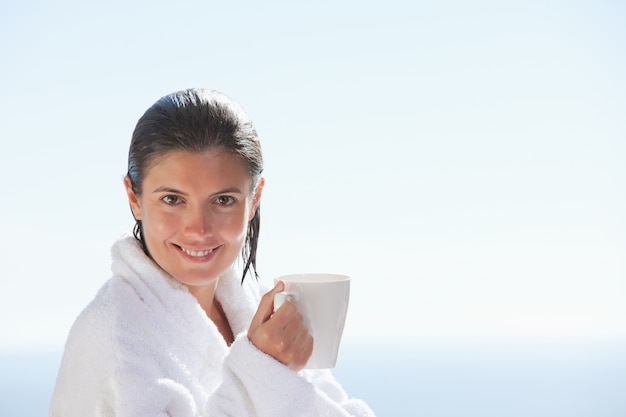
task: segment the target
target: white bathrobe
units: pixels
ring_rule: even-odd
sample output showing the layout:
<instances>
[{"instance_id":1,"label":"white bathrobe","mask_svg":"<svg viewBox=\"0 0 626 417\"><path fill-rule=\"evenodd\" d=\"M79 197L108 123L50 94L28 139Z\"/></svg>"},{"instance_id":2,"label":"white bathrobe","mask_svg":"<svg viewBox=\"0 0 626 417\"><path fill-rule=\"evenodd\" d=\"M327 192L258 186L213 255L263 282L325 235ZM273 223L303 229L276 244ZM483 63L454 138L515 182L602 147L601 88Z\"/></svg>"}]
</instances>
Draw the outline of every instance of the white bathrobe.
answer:
<instances>
[{"instance_id":1,"label":"white bathrobe","mask_svg":"<svg viewBox=\"0 0 626 417\"><path fill-rule=\"evenodd\" d=\"M105 416L128 417L256 416L279 417L316 416L375 416L368 406L360 400L350 399L329 371L303 371L296 373L256 348L247 338L246 333L263 291L254 279L247 279L243 285L234 270L230 270L219 279L215 295L223 307L236 339L230 347L186 287L167 275L150 260L133 237L125 237L112 247L112 276L77 319L69 335L50 407L49 417L72 417Z\"/></svg>"}]
</instances>

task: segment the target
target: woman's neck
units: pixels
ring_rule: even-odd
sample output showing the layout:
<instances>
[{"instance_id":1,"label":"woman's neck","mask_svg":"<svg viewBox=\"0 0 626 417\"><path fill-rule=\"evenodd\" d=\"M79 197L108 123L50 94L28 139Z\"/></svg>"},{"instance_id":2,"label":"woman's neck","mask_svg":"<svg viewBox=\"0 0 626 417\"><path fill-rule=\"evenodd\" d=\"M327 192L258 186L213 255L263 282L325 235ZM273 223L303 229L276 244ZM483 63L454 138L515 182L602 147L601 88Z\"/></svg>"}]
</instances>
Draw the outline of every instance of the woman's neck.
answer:
<instances>
[{"instance_id":1,"label":"woman's neck","mask_svg":"<svg viewBox=\"0 0 626 417\"><path fill-rule=\"evenodd\" d=\"M202 286L187 286L190 292L197 300L200 305L207 315L207 316L211 317L213 313L215 296L216 282L211 284Z\"/></svg>"},{"instance_id":2,"label":"woman's neck","mask_svg":"<svg viewBox=\"0 0 626 417\"><path fill-rule=\"evenodd\" d=\"M216 284L194 287L188 286L190 292L197 300L201 307L205 312L209 319L212 320L228 345L230 346L234 340L234 336L226 315L221 305L215 296L215 292Z\"/></svg>"}]
</instances>

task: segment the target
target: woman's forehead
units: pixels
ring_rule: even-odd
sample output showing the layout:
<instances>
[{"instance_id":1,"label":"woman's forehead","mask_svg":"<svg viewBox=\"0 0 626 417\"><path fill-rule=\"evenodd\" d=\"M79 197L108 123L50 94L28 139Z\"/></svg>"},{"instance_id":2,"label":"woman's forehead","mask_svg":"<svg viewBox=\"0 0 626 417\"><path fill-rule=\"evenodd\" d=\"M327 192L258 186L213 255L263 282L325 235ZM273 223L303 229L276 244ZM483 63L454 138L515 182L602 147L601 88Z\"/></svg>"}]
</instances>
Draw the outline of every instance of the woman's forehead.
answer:
<instances>
[{"instance_id":1,"label":"woman's forehead","mask_svg":"<svg viewBox=\"0 0 626 417\"><path fill-rule=\"evenodd\" d=\"M171 151L154 158L147 170L144 182L184 182L193 184L198 183L204 183L208 185L215 183L249 184L251 180L249 170L243 158L233 153L220 149L211 149L203 152Z\"/></svg>"}]
</instances>

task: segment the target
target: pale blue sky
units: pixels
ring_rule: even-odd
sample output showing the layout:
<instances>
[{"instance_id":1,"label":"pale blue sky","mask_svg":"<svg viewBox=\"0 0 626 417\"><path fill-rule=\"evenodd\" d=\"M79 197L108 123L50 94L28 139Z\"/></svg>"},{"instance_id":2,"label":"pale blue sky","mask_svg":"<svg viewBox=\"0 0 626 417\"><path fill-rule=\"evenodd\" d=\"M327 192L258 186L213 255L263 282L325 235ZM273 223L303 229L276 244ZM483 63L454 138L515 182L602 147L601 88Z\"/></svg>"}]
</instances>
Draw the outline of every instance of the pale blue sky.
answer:
<instances>
[{"instance_id":1,"label":"pale blue sky","mask_svg":"<svg viewBox=\"0 0 626 417\"><path fill-rule=\"evenodd\" d=\"M217 89L238 100L255 120L265 152L267 185L264 200L259 269L267 283L279 274L306 271L342 272L353 276L353 296L345 335L349 340L411 339L626 338L626 39L626 7L618 1L477 2L393 1L381 2L221 2L199 1L167 2L16 2L0 5L1 171L7 198L1 209L3 290L0 294L0 348L61 346L71 322L109 275L109 246L133 225L122 187L128 143L136 120L160 96L193 85Z\"/></svg>"}]
</instances>

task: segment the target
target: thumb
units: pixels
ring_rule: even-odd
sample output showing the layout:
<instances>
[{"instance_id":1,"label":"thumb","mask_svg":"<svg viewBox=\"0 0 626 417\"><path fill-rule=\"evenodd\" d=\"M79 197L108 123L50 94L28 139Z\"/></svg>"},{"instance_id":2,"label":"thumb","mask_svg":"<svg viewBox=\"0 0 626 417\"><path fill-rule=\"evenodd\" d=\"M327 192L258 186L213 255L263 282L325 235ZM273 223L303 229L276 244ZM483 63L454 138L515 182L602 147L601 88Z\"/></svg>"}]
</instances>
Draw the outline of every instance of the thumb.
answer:
<instances>
[{"instance_id":1,"label":"thumb","mask_svg":"<svg viewBox=\"0 0 626 417\"><path fill-rule=\"evenodd\" d=\"M280 292L284 291L285 287L285 281L279 280L275 285L273 289L268 292L262 297L256 312L252 320L250 325L250 329L253 329L261 325L267 321L271 317L274 312L274 296Z\"/></svg>"}]
</instances>

